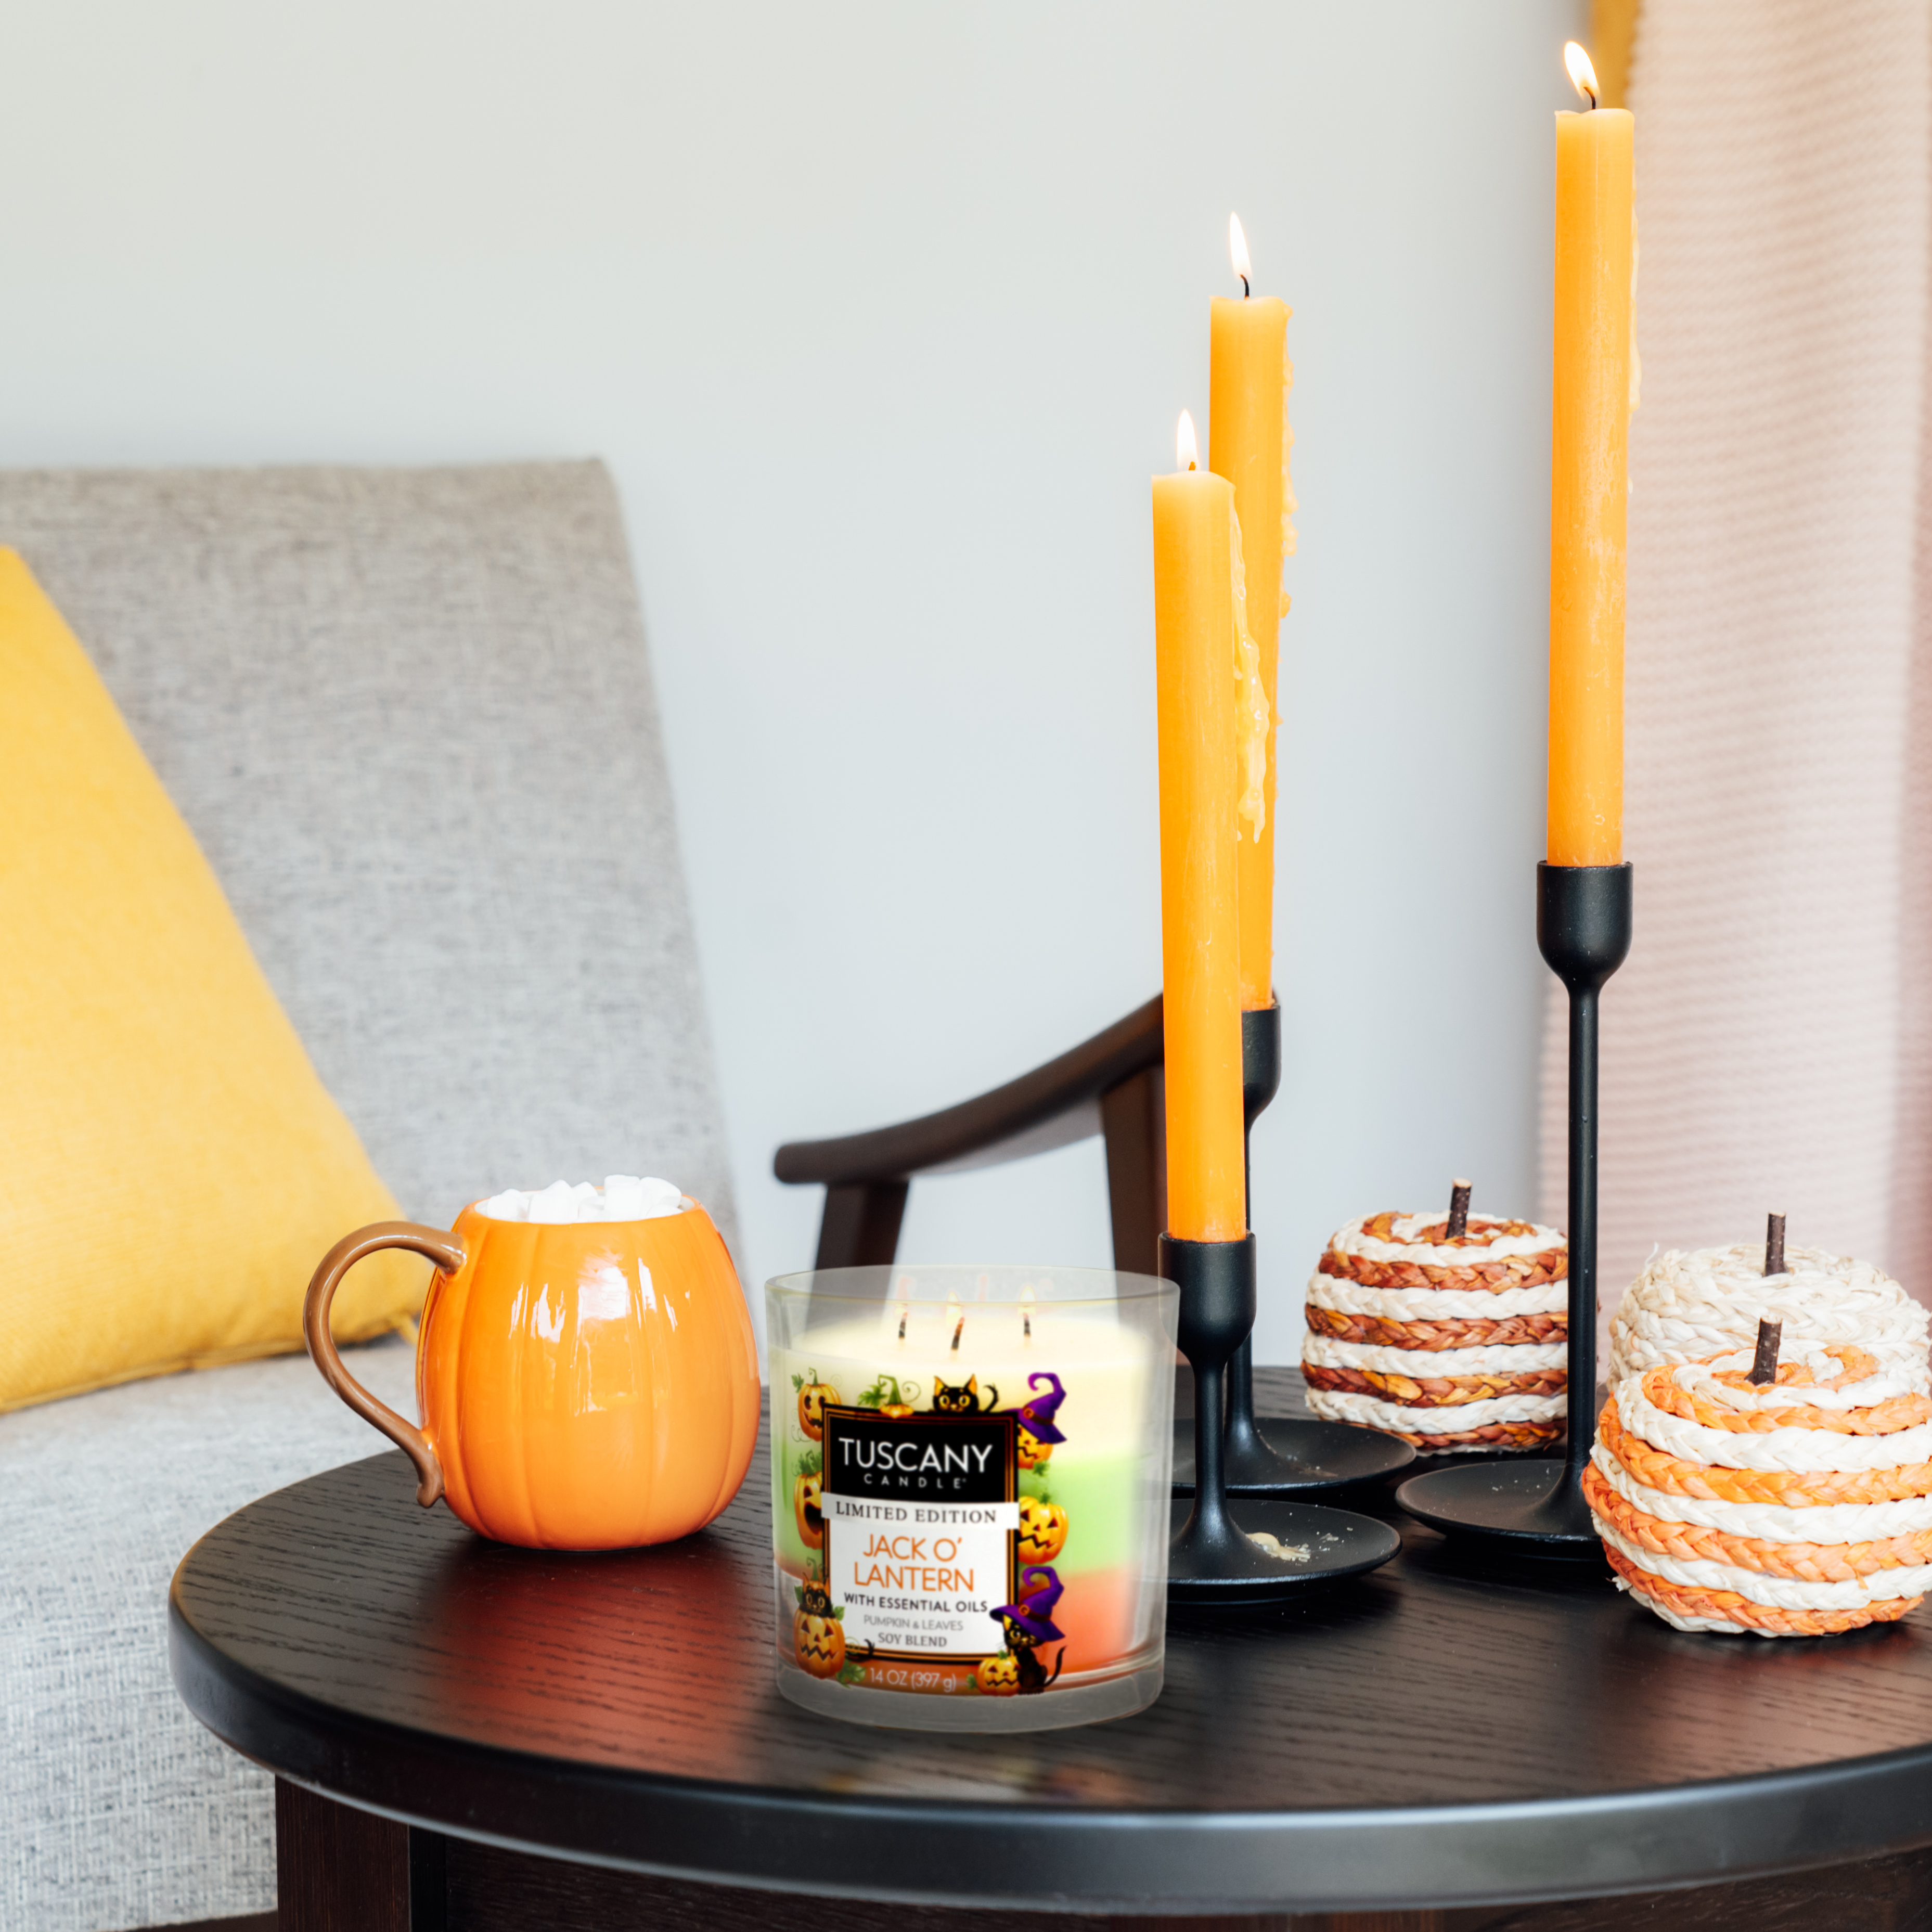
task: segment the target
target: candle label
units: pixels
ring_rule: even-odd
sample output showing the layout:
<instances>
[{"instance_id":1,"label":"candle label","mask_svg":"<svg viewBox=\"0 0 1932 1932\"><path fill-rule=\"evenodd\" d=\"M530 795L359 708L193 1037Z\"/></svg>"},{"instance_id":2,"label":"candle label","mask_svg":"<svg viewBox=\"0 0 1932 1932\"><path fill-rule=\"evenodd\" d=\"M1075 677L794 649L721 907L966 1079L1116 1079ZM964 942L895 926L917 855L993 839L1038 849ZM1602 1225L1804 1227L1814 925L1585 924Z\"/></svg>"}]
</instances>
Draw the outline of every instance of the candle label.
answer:
<instances>
[{"instance_id":1,"label":"candle label","mask_svg":"<svg viewBox=\"0 0 1932 1932\"><path fill-rule=\"evenodd\" d=\"M847 1652L876 1660L968 1662L994 1656L1006 1646L998 1612L1016 1598L1020 1508L1017 1485L1019 1417L1015 1413L926 1412L897 1416L828 1403L823 1407L823 1552L825 1588L840 1610Z\"/></svg>"}]
</instances>

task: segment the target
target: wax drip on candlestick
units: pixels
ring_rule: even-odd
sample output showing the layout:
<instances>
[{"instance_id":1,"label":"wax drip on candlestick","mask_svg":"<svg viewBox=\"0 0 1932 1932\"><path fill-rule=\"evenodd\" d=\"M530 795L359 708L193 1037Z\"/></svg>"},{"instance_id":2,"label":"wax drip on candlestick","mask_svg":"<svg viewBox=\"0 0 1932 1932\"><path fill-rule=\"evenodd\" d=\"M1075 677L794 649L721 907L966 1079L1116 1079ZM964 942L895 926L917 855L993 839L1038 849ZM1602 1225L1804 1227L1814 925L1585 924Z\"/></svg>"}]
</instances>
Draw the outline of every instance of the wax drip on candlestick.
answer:
<instances>
[{"instance_id":1,"label":"wax drip on candlestick","mask_svg":"<svg viewBox=\"0 0 1932 1932\"><path fill-rule=\"evenodd\" d=\"M1781 1323L1761 1318L1759 1324L1754 1363L1747 1378L1750 1384L1761 1386L1774 1383L1777 1378L1778 1356L1781 1340Z\"/></svg>"},{"instance_id":2,"label":"wax drip on candlestick","mask_svg":"<svg viewBox=\"0 0 1932 1932\"><path fill-rule=\"evenodd\" d=\"M1763 1273L1766 1277L1787 1272L1785 1254L1786 1216L1781 1213L1772 1213L1768 1217Z\"/></svg>"},{"instance_id":3,"label":"wax drip on candlestick","mask_svg":"<svg viewBox=\"0 0 1932 1932\"><path fill-rule=\"evenodd\" d=\"M1234 270L1242 283L1244 300L1250 296L1251 263L1243 229L1238 216L1231 213L1229 230L1231 254Z\"/></svg>"},{"instance_id":4,"label":"wax drip on candlestick","mask_svg":"<svg viewBox=\"0 0 1932 1932\"><path fill-rule=\"evenodd\" d=\"M1472 1190L1472 1183L1460 1178L1453 1180L1451 1200L1445 1231L1445 1239L1450 1240L1460 1240L1466 1236L1468 1217Z\"/></svg>"},{"instance_id":5,"label":"wax drip on candlestick","mask_svg":"<svg viewBox=\"0 0 1932 1932\"><path fill-rule=\"evenodd\" d=\"M1564 59L1569 76L1579 93L1587 98L1592 112L1598 106L1598 85L1593 64L1587 52L1578 44L1572 40L1565 44Z\"/></svg>"}]
</instances>

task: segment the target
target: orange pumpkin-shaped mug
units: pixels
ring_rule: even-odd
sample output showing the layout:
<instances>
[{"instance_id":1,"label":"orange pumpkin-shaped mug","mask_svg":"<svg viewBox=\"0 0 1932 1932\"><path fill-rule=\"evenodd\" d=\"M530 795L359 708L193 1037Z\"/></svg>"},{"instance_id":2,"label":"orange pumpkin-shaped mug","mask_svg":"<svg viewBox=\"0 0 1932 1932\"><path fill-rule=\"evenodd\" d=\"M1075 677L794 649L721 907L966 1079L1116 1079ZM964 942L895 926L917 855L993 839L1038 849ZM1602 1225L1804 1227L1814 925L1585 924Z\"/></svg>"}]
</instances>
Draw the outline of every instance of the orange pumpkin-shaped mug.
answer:
<instances>
[{"instance_id":1,"label":"orange pumpkin-shaped mug","mask_svg":"<svg viewBox=\"0 0 1932 1932\"><path fill-rule=\"evenodd\" d=\"M344 1238L323 1259L308 1289L304 1324L310 1354L340 1397L409 1454L419 1475L417 1498L426 1508L442 1497L460 1519L487 1538L530 1547L593 1550L663 1543L700 1528L726 1508L747 1472L759 1425L760 1390L752 1324L728 1250L704 1208L686 1197L679 1210L642 1218L550 1221L497 1218L495 1198L464 1208L450 1232L404 1221L376 1223ZM350 1376L329 1334L328 1309L340 1280L358 1259L392 1246L422 1253L436 1265L422 1321L416 1368L420 1430L381 1402Z\"/></svg>"}]
</instances>

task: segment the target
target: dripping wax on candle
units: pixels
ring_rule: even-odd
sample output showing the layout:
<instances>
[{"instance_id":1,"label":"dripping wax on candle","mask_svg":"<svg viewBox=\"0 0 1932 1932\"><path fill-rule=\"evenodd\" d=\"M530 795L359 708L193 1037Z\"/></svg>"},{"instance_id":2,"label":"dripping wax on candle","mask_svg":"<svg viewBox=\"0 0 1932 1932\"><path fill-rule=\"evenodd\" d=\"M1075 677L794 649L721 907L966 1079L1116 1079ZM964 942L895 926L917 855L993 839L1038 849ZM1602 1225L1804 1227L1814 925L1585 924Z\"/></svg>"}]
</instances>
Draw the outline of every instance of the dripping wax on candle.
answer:
<instances>
[{"instance_id":1,"label":"dripping wax on candle","mask_svg":"<svg viewBox=\"0 0 1932 1932\"><path fill-rule=\"evenodd\" d=\"M1240 998L1244 1010L1263 1010L1272 1004L1274 891L1274 801L1278 784L1275 744L1280 622L1288 609L1282 581L1283 559L1294 548L1289 459L1293 437L1288 412L1293 368L1287 347L1289 308L1280 297L1254 292L1255 268L1240 217L1231 213L1228 227L1230 260L1242 293L1214 297L1210 303L1210 386L1208 467L1232 485L1238 576L1236 643L1242 687L1238 704L1238 753L1242 770L1237 812L1242 843L1238 858Z\"/></svg>"}]
</instances>

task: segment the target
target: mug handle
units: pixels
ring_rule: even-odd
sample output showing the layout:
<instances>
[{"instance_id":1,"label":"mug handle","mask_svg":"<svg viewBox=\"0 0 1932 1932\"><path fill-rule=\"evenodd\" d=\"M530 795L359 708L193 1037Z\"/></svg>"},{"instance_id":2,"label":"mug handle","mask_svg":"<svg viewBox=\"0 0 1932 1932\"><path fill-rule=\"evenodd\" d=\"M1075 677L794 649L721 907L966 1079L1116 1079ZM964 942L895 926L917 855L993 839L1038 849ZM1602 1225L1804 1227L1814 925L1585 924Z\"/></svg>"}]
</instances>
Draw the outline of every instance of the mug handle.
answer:
<instances>
[{"instance_id":1,"label":"mug handle","mask_svg":"<svg viewBox=\"0 0 1932 1932\"><path fill-rule=\"evenodd\" d=\"M399 1446L410 1456L419 1476L416 1500L427 1508L444 1494L443 1472L434 1449L422 1431L373 1396L350 1375L338 1352L329 1327L330 1305L342 1278L356 1262L385 1249L402 1248L423 1255L446 1274L460 1268L466 1258L461 1241L447 1231L401 1220L370 1224L343 1238L326 1254L308 1286L304 1308L304 1331L308 1352L326 1381L345 1404Z\"/></svg>"}]
</instances>

